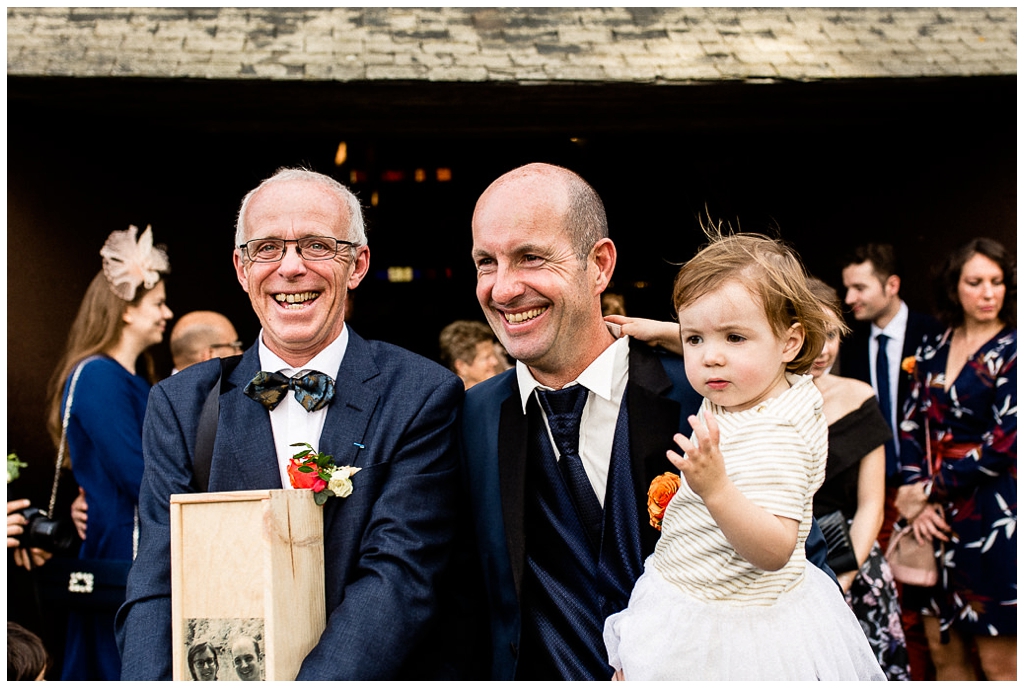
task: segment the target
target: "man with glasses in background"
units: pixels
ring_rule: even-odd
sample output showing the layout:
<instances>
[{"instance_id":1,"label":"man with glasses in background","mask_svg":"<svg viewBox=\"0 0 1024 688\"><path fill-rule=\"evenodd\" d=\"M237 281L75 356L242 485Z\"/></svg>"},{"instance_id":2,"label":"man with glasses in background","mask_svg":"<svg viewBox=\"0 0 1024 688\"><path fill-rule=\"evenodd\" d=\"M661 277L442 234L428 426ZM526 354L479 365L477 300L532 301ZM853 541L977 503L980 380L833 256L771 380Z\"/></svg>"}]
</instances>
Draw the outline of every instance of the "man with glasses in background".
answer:
<instances>
[{"instance_id":1,"label":"man with glasses in background","mask_svg":"<svg viewBox=\"0 0 1024 688\"><path fill-rule=\"evenodd\" d=\"M170 347L175 373L191 365L214 358L233 356L243 352L242 344L232 323L228 318L218 312L201 310L190 312L180 317L170 333Z\"/></svg>"},{"instance_id":2,"label":"man with glasses in background","mask_svg":"<svg viewBox=\"0 0 1024 688\"><path fill-rule=\"evenodd\" d=\"M208 397L218 398L219 406L207 490L218 491L289 488L288 465L298 443L309 443L339 466L358 466L349 497L330 497L323 506L327 628L300 668L297 679L384 679L428 677L436 662L423 643L436 637L436 589L454 536L458 462L454 442L454 426L463 395L462 381L440 365L392 345L362 339L345 324L346 296L367 274L369 262L361 209L355 196L335 179L305 170L283 169L247 194L238 213L234 258L236 275L263 327L257 340L222 378L219 396L210 393L223 371L219 360L194 365L155 386L149 400L143 438L145 469L140 494L141 541L128 583L127 600L116 621L124 680L171 679L171 636L169 495L192 491L201 411Z\"/></svg>"}]
</instances>

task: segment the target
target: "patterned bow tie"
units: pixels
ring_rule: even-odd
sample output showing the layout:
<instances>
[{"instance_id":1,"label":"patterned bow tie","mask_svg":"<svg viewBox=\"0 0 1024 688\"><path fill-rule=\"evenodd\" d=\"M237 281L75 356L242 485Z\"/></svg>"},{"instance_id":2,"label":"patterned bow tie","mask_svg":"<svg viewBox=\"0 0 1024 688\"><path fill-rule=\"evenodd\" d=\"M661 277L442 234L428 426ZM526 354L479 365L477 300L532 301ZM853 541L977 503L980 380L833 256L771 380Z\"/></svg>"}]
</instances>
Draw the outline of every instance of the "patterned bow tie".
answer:
<instances>
[{"instance_id":1,"label":"patterned bow tie","mask_svg":"<svg viewBox=\"0 0 1024 688\"><path fill-rule=\"evenodd\" d=\"M277 407L289 390L294 390L295 399L309 412L320 410L329 404L335 393L334 380L324 373L312 372L300 377L289 377L277 372L260 371L246 387L243 392L251 398L261 403L269 412Z\"/></svg>"}]
</instances>

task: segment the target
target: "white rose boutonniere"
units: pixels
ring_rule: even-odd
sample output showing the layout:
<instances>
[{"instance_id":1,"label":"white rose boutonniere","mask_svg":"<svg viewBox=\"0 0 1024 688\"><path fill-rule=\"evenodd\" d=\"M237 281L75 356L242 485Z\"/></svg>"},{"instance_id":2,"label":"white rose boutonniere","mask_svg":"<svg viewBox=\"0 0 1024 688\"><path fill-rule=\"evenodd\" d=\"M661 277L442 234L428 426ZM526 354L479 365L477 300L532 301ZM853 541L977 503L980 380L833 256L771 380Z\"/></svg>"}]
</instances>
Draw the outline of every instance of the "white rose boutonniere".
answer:
<instances>
[{"instance_id":1,"label":"white rose boutonniere","mask_svg":"<svg viewBox=\"0 0 1024 688\"><path fill-rule=\"evenodd\" d=\"M353 485L351 477L361 469L357 467L347 466L334 468L327 486L327 490L330 490L335 496L344 498L349 496L353 490Z\"/></svg>"}]
</instances>

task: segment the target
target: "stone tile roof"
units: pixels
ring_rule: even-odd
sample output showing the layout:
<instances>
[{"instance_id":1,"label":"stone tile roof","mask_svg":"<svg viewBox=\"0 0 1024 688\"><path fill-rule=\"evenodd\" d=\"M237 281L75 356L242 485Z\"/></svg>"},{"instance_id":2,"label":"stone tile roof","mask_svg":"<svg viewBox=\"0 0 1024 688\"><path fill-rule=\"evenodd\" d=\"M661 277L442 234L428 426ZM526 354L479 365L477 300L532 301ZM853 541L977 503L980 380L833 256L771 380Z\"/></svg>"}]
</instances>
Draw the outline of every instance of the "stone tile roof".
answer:
<instances>
[{"instance_id":1,"label":"stone tile roof","mask_svg":"<svg viewBox=\"0 0 1024 688\"><path fill-rule=\"evenodd\" d=\"M7 8L8 76L46 76L365 81L398 80L449 82L602 82L673 83L749 79L816 80L881 77L898 78L1016 74L1016 8L550 8L332 8L310 9L260 8Z\"/></svg>"}]
</instances>

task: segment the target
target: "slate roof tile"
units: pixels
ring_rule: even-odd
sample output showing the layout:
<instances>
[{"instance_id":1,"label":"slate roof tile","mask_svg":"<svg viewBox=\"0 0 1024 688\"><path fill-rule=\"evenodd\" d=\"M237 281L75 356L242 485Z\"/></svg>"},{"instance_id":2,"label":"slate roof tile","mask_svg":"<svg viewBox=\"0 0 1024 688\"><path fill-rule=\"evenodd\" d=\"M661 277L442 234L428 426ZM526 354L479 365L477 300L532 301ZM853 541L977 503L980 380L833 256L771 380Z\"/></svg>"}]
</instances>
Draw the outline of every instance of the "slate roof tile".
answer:
<instances>
[{"instance_id":1,"label":"slate roof tile","mask_svg":"<svg viewBox=\"0 0 1024 688\"><path fill-rule=\"evenodd\" d=\"M623 81L640 83L762 78L811 79L1016 74L1016 7L975 8L397 8L170 8L14 7L7 10L8 74L26 76L100 76L183 77L216 79L498 81Z\"/></svg>"}]
</instances>

